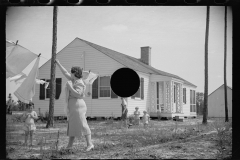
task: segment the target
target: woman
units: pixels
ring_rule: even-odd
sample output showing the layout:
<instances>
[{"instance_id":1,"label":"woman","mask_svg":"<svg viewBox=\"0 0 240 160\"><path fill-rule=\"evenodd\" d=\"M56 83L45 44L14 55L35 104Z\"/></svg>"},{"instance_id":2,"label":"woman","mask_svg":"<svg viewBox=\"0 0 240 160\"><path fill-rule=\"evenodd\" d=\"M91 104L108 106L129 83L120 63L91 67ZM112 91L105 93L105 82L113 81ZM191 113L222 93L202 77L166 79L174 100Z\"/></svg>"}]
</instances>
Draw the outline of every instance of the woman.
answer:
<instances>
[{"instance_id":1,"label":"woman","mask_svg":"<svg viewBox=\"0 0 240 160\"><path fill-rule=\"evenodd\" d=\"M121 125L122 127L124 122L125 127L128 127L127 122L127 113L128 115L127 103L126 98L121 97L122 104L121 102L122 110L122 118L121 116L122 121Z\"/></svg>"},{"instance_id":2,"label":"woman","mask_svg":"<svg viewBox=\"0 0 240 160\"><path fill-rule=\"evenodd\" d=\"M69 137L69 142L67 148L68 149L72 148L73 142L75 137L80 137L83 135L85 136L87 143L87 147L86 151L89 151L94 148L94 146L91 140L91 132L89 127L85 116L87 109L86 105L83 99L85 90L86 88L82 80L82 71L80 67L72 67L71 70L71 74L60 64L59 60L56 60L56 62L64 76L69 80L66 84L66 87L67 91L66 95L68 95L67 101L68 103L67 107L68 113L68 125L67 134Z\"/></svg>"}]
</instances>

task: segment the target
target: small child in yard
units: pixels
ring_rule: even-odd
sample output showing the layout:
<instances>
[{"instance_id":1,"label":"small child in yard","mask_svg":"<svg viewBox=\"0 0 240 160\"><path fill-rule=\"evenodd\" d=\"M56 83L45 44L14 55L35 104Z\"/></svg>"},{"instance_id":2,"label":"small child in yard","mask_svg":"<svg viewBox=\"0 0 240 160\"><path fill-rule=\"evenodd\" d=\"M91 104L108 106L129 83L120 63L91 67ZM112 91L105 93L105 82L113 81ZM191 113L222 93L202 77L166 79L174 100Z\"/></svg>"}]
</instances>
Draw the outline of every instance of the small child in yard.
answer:
<instances>
[{"instance_id":1,"label":"small child in yard","mask_svg":"<svg viewBox=\"0 0 240 160\"><path fill-rule=\"evenodd\" d=\"M31 101L27 106L27 111L22 115L24 122L23 130L25 131L25 141L24 145L27 146L28 136L30 133L30 141L32 147L33 132L36 130L35 122L34 124L34 119L38 119L37 113L34 110L33 112L34 105Z\"/></svg>"},{"instance_id":2,"label":"small child in yard","mask_svg":"<svg viewBox=\"0 0 240 160\"><path fill-rule=\"evenodd\" d=\"M147 111L143 111L144 115L143 115L142 119L144 126L145 129L148 125L150 121L150 117L147 113Z\"/></svg>"},{"instance_id":3,"label":"small child in yard","mask_svg":"<svg viewBox=\"0 0 240 160\"><path fill-rule=\"evenodd\" d=\"M139 125L140 123L140 116L139 118L140 114L140 111L138 111L139 109L139 107L135 107L134 115L134 119L135 125Z\"/></svg>"}]
</instances>

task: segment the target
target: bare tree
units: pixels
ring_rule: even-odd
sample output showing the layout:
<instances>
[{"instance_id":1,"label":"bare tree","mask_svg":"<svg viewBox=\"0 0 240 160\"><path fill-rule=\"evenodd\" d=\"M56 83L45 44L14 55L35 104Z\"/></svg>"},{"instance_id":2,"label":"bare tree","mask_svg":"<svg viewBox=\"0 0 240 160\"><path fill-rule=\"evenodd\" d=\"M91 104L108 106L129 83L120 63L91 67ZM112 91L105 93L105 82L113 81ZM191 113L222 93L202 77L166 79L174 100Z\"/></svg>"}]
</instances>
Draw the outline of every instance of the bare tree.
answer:
<instances>
[{"instance_id":1,"label":"bare tree","mask_svg":"<svg viewBox=\"0 0 240 160\"><path fill-rule=\"evenodd\" d=\"M229 121L228 116L228 109L227 94L227 86L226 73L227 59L227 55L226 57L227 53L227 6L225 6L225 23L224 38L224 85L225 101L225 122L228 122Z\"/></svg>"},{"instance_id":2,"label":"bare tree","mask_svg":"<svg viewBox=\"0 0 240 160\"><path fill-rule=\"evenodd\" d=\"M56 6L54 6L53 11L53 31L52 48L52 54L51 65L51 69L50 90L50 96L49 111L49 115L47 123L46 128L53 127L54 125L54 117L53 119L54 113L54 109L55 91L55 70L56 66L55 61L56 57L57 39L57 19L58 7Z\"/></svg>"},{"instance_id":3,"label":"bare tree","mask_svg":"<svg viewBox=\"0 0 240 160\"><path fill-rule=\"evenodd\" d=\"M206 25L205 42L205 79L204 96L204 100L203 115L203 119L202 123L205 124L207 124L208 107L208 45L209 29L209 18L210 6L207 6L207 12L206 21Z\"/></svg>"}]
</instances>

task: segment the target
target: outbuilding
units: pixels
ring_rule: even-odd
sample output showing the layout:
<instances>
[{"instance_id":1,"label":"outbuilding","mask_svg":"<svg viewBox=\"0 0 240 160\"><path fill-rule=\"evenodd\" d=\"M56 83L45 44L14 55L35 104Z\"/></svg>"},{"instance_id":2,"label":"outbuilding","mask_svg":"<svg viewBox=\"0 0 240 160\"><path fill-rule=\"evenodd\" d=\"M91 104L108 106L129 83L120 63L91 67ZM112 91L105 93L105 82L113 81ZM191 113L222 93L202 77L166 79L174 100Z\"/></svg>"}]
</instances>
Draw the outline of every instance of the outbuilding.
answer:
<instances>
[{"instance_id":1,"label":"outbuilding","mask_svg":"<svg viewBox=\"0 0 240 160\"><path fill-rule=\"evenodd\" d=\"M213 117L220 118L225 117L225 97L224 84L222 85L210 94L208 96L208 117ZM227 93L228 111L228 117L232 117L232 88L231 88L227 86Z\"/></svg>"}]
</instances>

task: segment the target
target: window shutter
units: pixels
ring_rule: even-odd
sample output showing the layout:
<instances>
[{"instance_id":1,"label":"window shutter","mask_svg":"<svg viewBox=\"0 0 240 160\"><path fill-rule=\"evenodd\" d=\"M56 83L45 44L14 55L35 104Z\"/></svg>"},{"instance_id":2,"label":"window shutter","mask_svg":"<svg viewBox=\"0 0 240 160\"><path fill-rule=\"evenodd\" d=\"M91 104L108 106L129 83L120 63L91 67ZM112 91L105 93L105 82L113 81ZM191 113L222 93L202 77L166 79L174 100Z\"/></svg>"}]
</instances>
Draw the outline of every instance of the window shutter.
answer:
<instances>
[{"instance_id":1,"label":"window shutter","mask_svg":"<svg viewBox=\"0 0 240 160\"><path fill-rule=\"evenodd\" d=\"M185 93L184 95L185 91L184 93L185 89L183 87L183 103L185 103Z\"/></svg>"},{"instance_id":2,"label":"window shutter","mask_svg":"<svg viewBox=\"0 0 240 160\"><path fill-rule=\"evenodd\" d=\"M40 91L39 98L40 100L44 100L45 98L45 84L40 84ZM45 81L45 79L40 79L43 80Z\"/></svg>"},{"instance_id":3,"label":"window shutter","mask_svg":"<svg viewBox=\"0 0 240 160\"><path fill-rule=\"evenodd\" d=\"M111 90L111 98L118 98L118 96L114 93L112 89Z\"/></svg>"},{"instance_id":4,"label":"window shutter","mask_svg":"<svg viewBox=\"0 0 240 160\"><path fill-rule=\"evenodd\" d=\"M92 89L92 99L98 99L98 79L100 78L98 78L93 82Z\"/></svg>"},{"instance_id":5,"label":"window shutter","mask_svg":"<svg viewBox=\"0 0 240 160\"><path fill-rule=\"evenodd\" d=\"M56 90L55 99L59 99L61 92L61 87L62 83L61 85L62 79L60 78L56 78Z\"/></svg>"},{"instance_id":6,"label":"window shutter","mask_svg":"<svg viewBox=\"0 0 240 160\"><path fill-rule=\"evenodd\" d=\"M186 105L186 88L183 88L183 101Z\"/></svg>"},{"instance_id":7,"label":"window shutter","mask_svg":"<svg viewBox=\"0 0 240 160\"><path fill-rule=\"evenodd\" d=\"M187 103L187 97L186 99L187 93L187 91L185 87L185 103Z\"/></svg>"},{"instance_id":8,"label":"window shutter","mask_svg":"<svg viewBox=\"0 0 240 160\"><path fill-rule=\"evenodd\" d=\"M192 104L192 97L193 93L192 95L192 90L190 90L190 104Z\"/></svg>"},{"instance_id":9,"label":"window shutter","mask_svg":"<svg viewBox=\"0 0 240 160\"><path fill-rule=\"evenodd\" d=\"M144 99L144 78L141 78L141 99Z\"/></svg>"}]
</instances>

